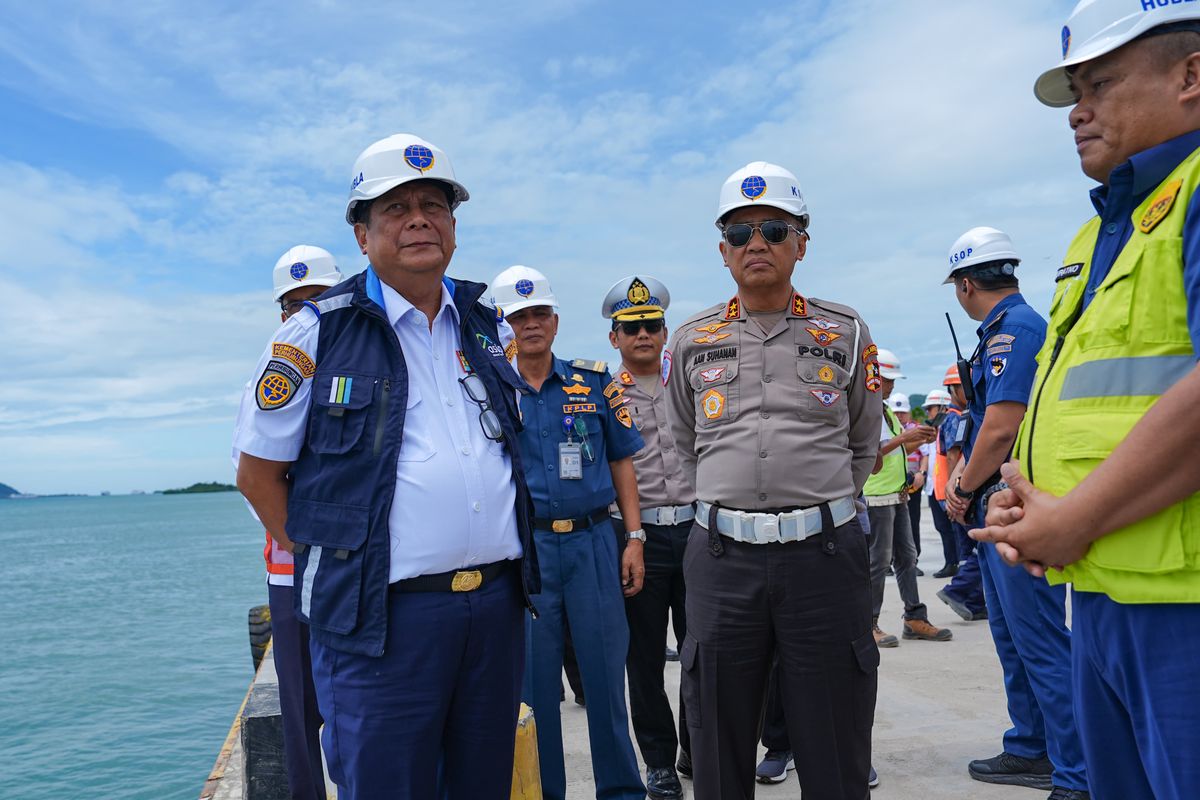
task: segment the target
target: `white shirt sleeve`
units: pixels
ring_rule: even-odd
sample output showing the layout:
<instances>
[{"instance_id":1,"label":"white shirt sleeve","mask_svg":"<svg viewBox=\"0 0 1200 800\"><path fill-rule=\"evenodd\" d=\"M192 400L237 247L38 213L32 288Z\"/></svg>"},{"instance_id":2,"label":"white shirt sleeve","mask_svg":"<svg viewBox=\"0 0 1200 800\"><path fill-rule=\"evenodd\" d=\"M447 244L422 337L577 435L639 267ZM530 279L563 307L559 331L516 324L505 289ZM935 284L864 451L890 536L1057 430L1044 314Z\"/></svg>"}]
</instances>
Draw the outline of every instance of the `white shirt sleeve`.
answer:
<instances>
[{"instance_id":1,"label":"white shirt sleeve","mask_svg":"<svg viewBox=\"0 0 1200 800\"><path fill-rule=\"evenodd\" d=\"M253 381L248 384L243 395L235 428L233 450L268 460L290 462L298 457L304 439L311 400L311 385L316 363L319 328L319 319L311 309L305 308L284 322L259 360Z\"/></svg>"}]
</instances>

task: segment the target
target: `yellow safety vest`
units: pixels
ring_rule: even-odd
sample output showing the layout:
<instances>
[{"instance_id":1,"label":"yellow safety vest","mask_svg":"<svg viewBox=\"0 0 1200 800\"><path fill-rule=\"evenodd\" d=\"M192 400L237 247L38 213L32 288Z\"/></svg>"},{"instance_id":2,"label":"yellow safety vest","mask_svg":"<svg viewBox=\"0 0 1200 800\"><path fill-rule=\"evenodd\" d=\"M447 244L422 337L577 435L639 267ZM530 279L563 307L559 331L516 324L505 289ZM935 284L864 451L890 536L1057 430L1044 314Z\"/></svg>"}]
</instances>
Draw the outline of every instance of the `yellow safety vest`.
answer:
<instances>
[{"instance_id":1,"label":"yellow safety vest","mask_svg":"<svg viewBox=\"0 0 1200 800\"><path fill-rule=\"evenodd\" d=\"M868 478L863 491L865 496L881 496L891 494L897 494L904 489L906 481L906 456L903 447L898 447L884 456L882 469ZM890 409L885 404L884 411L887 426L894 436L898 436L903 430L898 420Z\"/></svg>"},{"instance_id":2,"label":"yellow safety vest","mask_svg":"<svg viewBox=\"0 0 1200 800\"><path fill-rule=\"evenodd\" d=\"M1162 394L1197 365L1187 323L1186 297L1182 276L1182 235L1187 206L1200 181L1200 153L1198 149L1173 171L1132 214L1134 230L1088 307L1080 313L1100 225L1098 216L1084 225L1072 242L1058 276L1045 343L1039 355L1030 408L1021 427L1014 453L1035 486L1061 496L1072 490L1106 459ZM1051 584L1070 582L1079 590L1104 593L1120 603L1200 602L1200 493L1094 542L1085 558L1060 572L1052 570L1046 575Z\"/></svg>"}]
</instances>

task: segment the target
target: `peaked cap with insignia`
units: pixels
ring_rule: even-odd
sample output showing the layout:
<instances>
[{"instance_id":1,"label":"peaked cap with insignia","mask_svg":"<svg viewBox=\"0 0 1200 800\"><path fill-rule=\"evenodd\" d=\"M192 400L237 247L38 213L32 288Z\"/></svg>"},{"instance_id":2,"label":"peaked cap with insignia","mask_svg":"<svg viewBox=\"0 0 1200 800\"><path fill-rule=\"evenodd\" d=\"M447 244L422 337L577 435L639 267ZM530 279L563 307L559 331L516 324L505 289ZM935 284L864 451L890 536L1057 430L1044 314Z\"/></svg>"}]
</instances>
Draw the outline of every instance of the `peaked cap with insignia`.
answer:
<instances>
[{"instance_id":1,"label":"peaked cap with insignia","mask_svg":"<svg viewBox=\"0 0 1200 800\"><path fill-rule=\"evenodd\" d=\"M670 301L669 291L659 280L647 275L630 275L616 282L607 293L602 304L602 317L619 322L643 320L662 319Z\"/></svg>"}]
</instances>

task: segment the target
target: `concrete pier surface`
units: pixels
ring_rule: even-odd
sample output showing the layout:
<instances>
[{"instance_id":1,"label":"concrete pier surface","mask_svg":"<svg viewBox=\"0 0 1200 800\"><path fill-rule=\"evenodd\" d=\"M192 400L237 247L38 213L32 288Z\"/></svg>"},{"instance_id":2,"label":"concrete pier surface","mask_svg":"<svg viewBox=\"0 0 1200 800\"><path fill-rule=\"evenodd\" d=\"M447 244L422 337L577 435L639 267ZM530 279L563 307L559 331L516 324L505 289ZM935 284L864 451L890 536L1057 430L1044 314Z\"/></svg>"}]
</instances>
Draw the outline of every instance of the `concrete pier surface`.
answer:
<instances>
[{"instance_id":1,"label":"concrete pier surface","mask_svg":"<svg viewBox=\"0 0 1200 800\"><path fill-rule=\"evenodd\" d=\"M926 509L922 522L923 554L919 562L927 577L918 578L921 600L928 606L931 623L952 629L954 637L950 642L900 641L900 647L882 650L875 726L873 762L882 783L871 795L878 800L1033 800L1046 797L1048 792L1018 787L990 785L971 780L965 767L970 759L991 757L1002 751L1001 735L1009 727L1001 671L986 621L964 622L935 596L946 581L930 577L942 566L941 545ZM584 800L595 797L587 732L586 710L574 704L568 687L568 699L561 706L569 797ZM242 797L241 742L235 729L202 797L222 800ZM881 628L900 637L902 608L894 578L887 578ZM757 785L757 796L764 798L800 798L800 788L793 772L783 784ZM666 664L667 691L677 712L680 670L678 662ZM268 655L258 681L274 682L274 671ZM685 795L691 797L691 782L684 779ZM330 798L337 796L331 786Z\"/></svg>"}]
</instances>

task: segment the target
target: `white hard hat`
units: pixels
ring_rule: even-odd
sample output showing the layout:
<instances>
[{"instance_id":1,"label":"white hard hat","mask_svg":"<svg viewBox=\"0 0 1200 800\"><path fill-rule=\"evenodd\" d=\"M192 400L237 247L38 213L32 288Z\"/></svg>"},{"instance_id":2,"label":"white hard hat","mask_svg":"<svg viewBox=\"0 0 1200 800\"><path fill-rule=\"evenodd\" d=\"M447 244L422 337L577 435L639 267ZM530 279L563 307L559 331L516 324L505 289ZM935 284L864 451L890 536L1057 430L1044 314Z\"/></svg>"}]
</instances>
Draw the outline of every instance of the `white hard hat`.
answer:
<instances>
[{"instance_id":1,"label":"white hard hat","mask_svg":"<svg viewBox=\"0 0 1200 800\"><path fill-rule=\"evenodd\" d=\"M900 361L892 351L880 348L879 347L877 355L878 362L881 377L892 380L900 379L905 377L900 371Z\"/></svg>"},{"instance_id":2,"label":"white hard hat","mask_svg":"<svg viewBox=\"0 0 1200 800\"><path fill-rule=\"evenodd\" d=\"M907 413L911 412L910 402L907 396L899 393L895 393L888 398L887 403L893 412L902 412Z\"/></svg>"},{"instance_id":3,"label":"white hard hat","mask_svg":"<svg viewBox=\"0 0 1200 800\"><path fill-rule=\"evenodd\" d=\"M940 388L929 391L923 403L923 407L928 408L934 406L948 406L952 405L952 400L948 392Z\"/></svg>"},{"instance_id":4,"label":"white hard hat","mask_svg":"<svg viewBox=\"0 0 1200 800\"><path fill-rule=\"evenodd\" d=\"M309 245L298 245L285 252L277 261L273 270L274 300L278 301L288 292L294 289L307 286L318 286L331 287L345 280L332 254L322 248Z\"/></svg>"},{"instance_id":5,"label":"white hard hat","mask_svg":"<svg viewBox=\"0 0 1200 800\"><path fill-rule=\"evenodd\" d=\"M664 313L670 302L670 293L662 282L648 275L625 277L615 283L607 293L602 303L601 313L604 318L620 321L632 321L664 318Z\"/></svg>"},{"instance_id":6,"label":"white hard hat","mask_svg":"<svg viewBox=\"0 0 1200 800\"><path fill-rule=\"evenodd\" d=\"M442 181L452 192L451 210L470 198L465 187L457 181L450 160L440 148L412 134L399 133L378 141L368 147L357 157L352 170L352 181L346 212L347 223L354 224L354 209L358 202L374 199L404 183L421 179Z\"/></svg>"},{"instance_id":7,"label":"white hard hat","mask_svg":"<svg viewBox=\"0 0 1200 800\"><path fill-rule=\"evenodd\" d=\"M795 175L783 167L762 161L755 161L732 173L723 184L720 193L716 226L722 228L723 220L730 212L738 208L756 206L768 206L781 209L799 218L801 229L807 229L810 220L806 203Z\"/></svg>"},{"instance_id":8,"label":"white hard hat","mask_svg":"<svg viewBox=\"0 0 1200 800\"><path fill-rule=\"evenodd\" d=\"M548 306L557 311L558 305L547 277L536 269L520 265L515 265L499 273L490 284L490 294L493 305L498 308L507 316L529 307L540 306Z\"/></svg>"},{"instance_id":9,"label":"white hard hat","mask_svg":"<svg viewBox=\"0 0 1200 800\"><path fill-rule=\"evenodd\" d=\"M953 283L956 273L962 270L993 262L1005 262L1000 268L1005 275L1012 275L1020 259L1015 250L1011 237L1007 234L997 229L989 227L977 227L969 230L956 240L949 251L949 274L944 283Z\"/></svg>"},{"instance_id":10,"label":"white hard hat","mask_svg":"<svg viewBox=\"0 0 1200 800\"><path fill-rule=\"evenodd\" d=\"M1070 88L1066 69L1109 53L1158 26L1189 20L1200 20L1200 10L1195 3L1178 0L1082 0L1073 9L1061 33L1062 59L1059 64L1043 73L1035 82L1034 93L1041 102L1051 107L1063 107L1075 104L1076 100Z\"/></svg>"}]
</instances>

